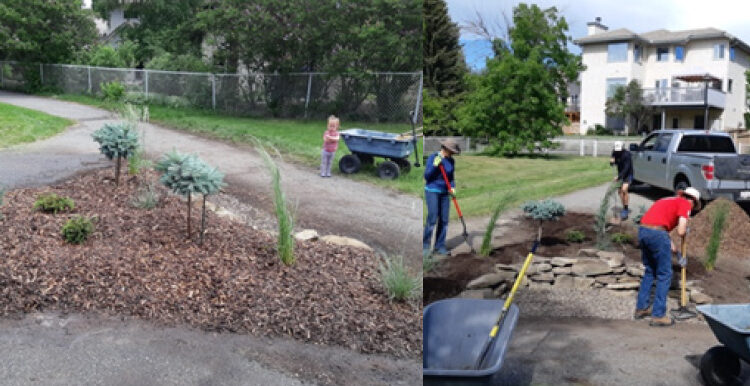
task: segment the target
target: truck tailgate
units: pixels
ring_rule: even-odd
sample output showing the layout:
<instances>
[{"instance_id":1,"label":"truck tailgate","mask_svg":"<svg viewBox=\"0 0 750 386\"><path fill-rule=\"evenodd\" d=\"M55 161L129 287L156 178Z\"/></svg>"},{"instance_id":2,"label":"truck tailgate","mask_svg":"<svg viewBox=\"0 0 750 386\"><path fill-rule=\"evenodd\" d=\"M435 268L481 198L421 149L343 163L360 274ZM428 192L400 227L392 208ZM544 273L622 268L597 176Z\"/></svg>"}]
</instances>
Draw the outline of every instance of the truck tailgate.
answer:
<instances>
[{"instance_id":1,"label":"truck tailgate","mask_svg":"<svg viewBox=\"0 0 750 386\"><path fill-rule=\"evenodd\" d=\"M724 180L735 180L746 181L750 180L750 155L743 155L721 156L714 157L714 175L717 179Z\"/></svg>"}]
</instances>

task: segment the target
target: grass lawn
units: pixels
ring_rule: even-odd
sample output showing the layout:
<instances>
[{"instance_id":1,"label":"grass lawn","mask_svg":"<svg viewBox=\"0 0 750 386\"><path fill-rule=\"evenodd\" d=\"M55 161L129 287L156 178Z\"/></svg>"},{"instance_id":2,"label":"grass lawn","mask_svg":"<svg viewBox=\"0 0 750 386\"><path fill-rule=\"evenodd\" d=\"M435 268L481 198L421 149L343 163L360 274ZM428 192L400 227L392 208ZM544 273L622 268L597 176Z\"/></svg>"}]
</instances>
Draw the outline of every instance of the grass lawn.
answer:
<instances>
[{"instance_id":1,"label":"grass lawn","mask_svg":"<svg viewBox=\"0 0 750 386\"><path fill-rule=\"evenodd\" d=\"M274 146L288 159L313 167L319 167L323 133L327 124L325 120L297 120L244 117L225 115L208 110L191 108L173 108L151 104L149 109L151 121L166 126L209 137L240 143L251 143L255 137L266 145ZM367 181L418 196L421 192L422 174L424 169L420 168L391 181L382 180L376 176L375 168L369 167L349 177L359 180ZM388 132L400 133L410 130L408 122L389 124L348 122L342 119L341 130L355 127ZM54 96L59 99L81 103L111 110L118 110L122 104L107 102L89 96L65 94ZM337 152L333 168L334 175L338 173L338 162L342 156L350 153L342 141ZM421 154L421 141L418 141ZM376 158L376 163L383 160Z\"/></svg>"},{"instance_id":2,"label":"grass lawn","mask_svg":"<svg viewBox=\"0 0 750 386\"><path fill-rule=\"evenodd\" d=\"M564 194L605 183L613 177L613 171L605 157L552 156L545 158L535 158L527 157L505 158L467 155L456 157L456 175L458 200L465 217L489 215L498 196L512 190L516 191L516 199L513 206L528 200L545 198Z\"/></svg>"},{"instance_id":3,"label":"grass lawn","mask_svg":"<svg viewBox=\"0 0 750 386\"><path fill-rule=\"evenodd\" d=\"M52 136L62 131L68 126L72 124L72 121L66 119L53 116L33 110L0 103L0 148L6 147L18 144L31 142Z\"/></svg>"}]
</instances>

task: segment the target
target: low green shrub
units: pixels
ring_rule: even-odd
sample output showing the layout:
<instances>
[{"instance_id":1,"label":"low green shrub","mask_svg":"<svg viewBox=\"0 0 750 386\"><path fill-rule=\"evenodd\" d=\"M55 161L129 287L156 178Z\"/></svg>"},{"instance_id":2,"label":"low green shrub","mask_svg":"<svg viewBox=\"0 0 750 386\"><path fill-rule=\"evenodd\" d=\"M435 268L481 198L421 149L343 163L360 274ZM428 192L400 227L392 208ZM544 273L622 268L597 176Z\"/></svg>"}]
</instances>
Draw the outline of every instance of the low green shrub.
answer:
<instances>
[{"instance_id":1,"label":"low green shrub","mask_svg":"<svg viewBox=\"0 0 750 386\"><path fill-rule=\"evenodd\" d=\"M570 229L566 234L566 241L573 243L580 243L584 241L586 237L585 236L584 232L581 231L577 229Z\"/></svg>"},{"instance_id":2,"label":"low green shrub","mask_svg":"<svg viewBox=\"0 0 750 386\"><path fill-rule=\"evenodd\" d=\"M403 301L415 298L419 296L421 291L422 277L413 277L409 272L404 261L403 257L399 256L395 257L384 256L379 266L381 281L390 299L398 301Z\"/></svg>"},{"instance_id":3,"label":"low green shrub","mask_svg":"<svg viewBox=\"0 0 750 386\"><path fill-rule=\"evenodd\" d=\"M147 169L153 166L152 162L144 157L144 151L139 146L132 154L128 159L128 173L131 175L136 175L140 174L143 170Z\"/></svg>"},{"instance_id":4,"label":"low green shrub","mask_svg":"<svg viewBox=\"0 0 750 386\"><path fill-rule=\"evenodd\" d=\"M69 210L73 210L75 206L74 202L72 199L65 197L61 197L54 193L49 193L38 196L33 206L33 210L40 210L44 212L56 214L63 211Z\"/></svg>"},{"instance_id":5,"label":"low green shrub","mask_svg":"<svg viewBox=\"0 0 750 386\"><path fill-rule=\"evenodd\" d=\"M100 84L102 99L115 102L120 101L124 98L125 94L125 86L121 83L117 81L113 81L111 82L104 82Z\"/></svg>"},{"instance_id":6,"label":"low green shrub","mask_svg":"<svg viewBox=\"0 0 750 386\"><path fill-rule=\"evenodd\" d=\"M67 221L62 228L62 235L66 242L73 244L83 244L94 231L94 226L91 218L80 216L75 216Z\"/></svg>"},{"instance_id":7,"label":"low green shrub","mask_svg":"<svg viewBox=\"0 0 750 386\"><path fill-rule=\"evenodd\" d=\"M633 240L633 236L629 234L625 233L615 233L610 236L612 237L611 238L612 242L619 244L628 244L632 242Z\"/></svg>"}]
</instances>

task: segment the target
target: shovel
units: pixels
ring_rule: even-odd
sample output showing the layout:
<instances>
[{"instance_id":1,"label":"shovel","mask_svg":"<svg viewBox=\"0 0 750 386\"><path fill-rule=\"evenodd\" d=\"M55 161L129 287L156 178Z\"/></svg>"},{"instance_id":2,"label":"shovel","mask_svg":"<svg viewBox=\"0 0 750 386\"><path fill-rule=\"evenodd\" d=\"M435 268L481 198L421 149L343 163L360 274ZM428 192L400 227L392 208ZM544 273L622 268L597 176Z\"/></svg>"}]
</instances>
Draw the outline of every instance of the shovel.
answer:
<instances>
[{"instance_id":1,"label":"shovel","mask_svg":"<svg viewBox=\"0 0 750 386\"><path fill-rule=\"evenodd\" d=\"M679 258L679 263L681 266L681 302L679 308L670 312L672 316L675 320L685 320L697 317L697 313L687 308L688 300L686 289L686 268L687 264L686 243L686 236L683 236L681 243L681 252Z\"/></svg>"},{"instance_id":2,"label":"shovel","mask_svg":"<svg viewBox=\"0 0 750 386\"><path fill-rule=\"evenodd\" d=\"M467 228L461 211L455 195L451 195L456 210L463 227L463 231L462 235L465 241L471 248L471 254L476 252L471 243L469 242ZM446 184L449 193L452 188L450 182L442 164L440 164L439 168Z\"/></svg>"}]
</instances>

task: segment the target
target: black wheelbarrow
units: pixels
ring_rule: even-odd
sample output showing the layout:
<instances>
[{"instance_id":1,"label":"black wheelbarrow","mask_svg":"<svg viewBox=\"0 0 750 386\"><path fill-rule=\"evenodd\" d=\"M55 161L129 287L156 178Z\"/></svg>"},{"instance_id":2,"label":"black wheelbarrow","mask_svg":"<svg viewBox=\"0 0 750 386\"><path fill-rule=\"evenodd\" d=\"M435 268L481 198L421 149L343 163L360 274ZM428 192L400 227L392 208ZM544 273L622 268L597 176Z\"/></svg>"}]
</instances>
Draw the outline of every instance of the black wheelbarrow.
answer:
<instances>
[{"instance_id":1,"label":"black wheelbarrow","mask_svg":"<svg viewBox=\"0 0 750 386\"><path fill-rule=\"evenodd\" d=\"M716 338L722 345L714 346L703 355L700 365L701 376L706 384L710 386L729 385L741 385L739 378L741 371L741 360L750 364L750 304L727 304L723 305L706 305L698 306L697 310L704 316Z\"/></svg>"}]
</instances>

